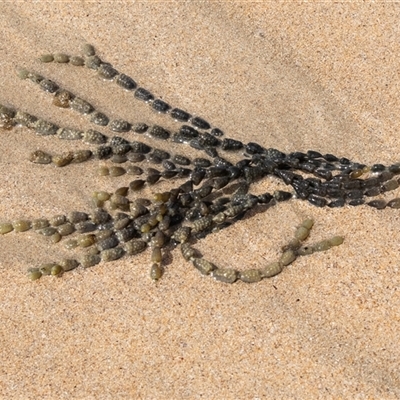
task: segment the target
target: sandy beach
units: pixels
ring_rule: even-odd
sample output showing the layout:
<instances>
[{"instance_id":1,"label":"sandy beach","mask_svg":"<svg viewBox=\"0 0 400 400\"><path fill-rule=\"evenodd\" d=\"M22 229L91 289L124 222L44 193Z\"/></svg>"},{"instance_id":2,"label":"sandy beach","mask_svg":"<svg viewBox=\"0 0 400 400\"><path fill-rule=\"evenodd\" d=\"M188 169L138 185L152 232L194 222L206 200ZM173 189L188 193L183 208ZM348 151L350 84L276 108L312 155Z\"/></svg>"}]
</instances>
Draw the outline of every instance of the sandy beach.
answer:
<instances>
[{"instance_id":1,"label":"sandy beach","mask_svg":"<svg viewBox=\"0 0 400 400\"><path fill-rule=\"evenodd\" d=\"M86 269L79 268L58 278L45 277L33 283L26 278L27 268L71 255L61 243L53 244L31 231L0 236L0 344L0 399L370 399L396 399L400 397L400 322L399 265L400 237L398 209L377 210L371 207L318 208L295 198L261 213L252 213L234 225L200 240L195 247L217 265L244 270L274 261L298 224L307 217L316 220L310 239L311 243L339 234L345 237L343 245L299 259L277 276L252 285L241 282L229 285L201 276L176 250L168 253L165 274L156 285L149 277L149 252ZM175 123L113 86L105 84L88 72L67 65L39 63L38 56L47 53L79 54L84 43L92 43L101 57L167 102L208 120L230 137L245 142L251 141L286 152L316 150L370 165L377 163L389 165L400 161L399 110L400 7L396 4L331 4L194 2L190 3L27 2L0 3L0 103L63 125L89 129L88 118L51 106L51 97L14 73L18 67L33 69L85 98L108 115L175 128ZM113 190L126 184L126 178L98 177L99 160L60 168L29 163L29 154L39 148L56 154L76 148L77 143L40 136L22 127L0 131L0 222L47 217L77 210L90 211L93 190ZM277 182L268 178L256 184L257 192L269 191ZM380 197L387 199L400 197L399 188Z\"/></svg>"}]
</instances>

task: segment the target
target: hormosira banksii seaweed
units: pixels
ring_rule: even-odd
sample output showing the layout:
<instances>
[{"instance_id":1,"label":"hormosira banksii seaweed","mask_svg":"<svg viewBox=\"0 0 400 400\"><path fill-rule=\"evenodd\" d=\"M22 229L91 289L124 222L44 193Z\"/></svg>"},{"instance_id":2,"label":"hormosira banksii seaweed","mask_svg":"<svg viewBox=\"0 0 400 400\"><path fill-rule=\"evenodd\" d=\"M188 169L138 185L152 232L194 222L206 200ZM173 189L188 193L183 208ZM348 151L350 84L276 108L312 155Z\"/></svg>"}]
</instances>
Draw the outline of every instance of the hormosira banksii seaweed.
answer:
<instances>
[{"instance_id":1,"label":"hormosira banksii seaweed","mask_svg":"<svg viewBox=\"0 0 400 400\"><path fill-rule=\"evenodd\" d=\"M90 211L74 211L67 214L29 221L25 219L0 223L0 234L32 230L55 241L63 240L66 247L78 253L76 257L48 263L28 270L28 277L34 281L44 275L59 276L78 267L89 268L101 262L109 262L125 256L133 256L151 247L150 278L157 282L164 273L163 260L165 249L180 246L183 258L189 262L203 275L210 275L217 281L231 283L238 281L253 283L275 276L299 257L327 250L342 243L343 237L337 236L311 244L305 244L314 223L308 218L297 227L293 237L283 246L278 260L245 270L237 270L228 266L219 266L203 257L192 245L199 240L238 221L252 208L268 209L277 203L295 198L305 200L314 206L332 208L365 204L378 210L386 208L400 209L400 199L371 198L399 188L400 163L387 166L380 164L369 166L330 154L322 154L316 151L284 153L254 142L244 143L235 139L223 137L223 132L203 118L173 105L141 86L132 78L105 62L97 55L93 46L85 44L82 56L59 53L41 55L39 59L42 63L59 63L77 73L86 67L87 74L96 75L107 85L129 92L132 100L140 102L158 114L169 116L168 127L106 115L87 99L65 89L60 84L32 71L21 68L16 72L21 79L26 79L39 87L44 95L51 97L55 106L80 114L94 129L62 126L42 119L23 111L0 105L0 128L10 130L19 125L40 135L81 143L87 147L53 155L38 149L31 153L29 160L40 165L52 164L63 169L69 165L94 160L100 160L99 175L107 179L124 179L124 183L115 192L97 191L92 197L94 209ZM272 193L254 194L250 191L253 183L266 177L271 175L293 189L289 191L277 190ZM152 199L138 198L137 194L145 187L151 187L160 181L168 181L170 189L164 192L156 191ZM175 149L185 145L185 149L180 152Z\"/></svg>"}]
</instances>

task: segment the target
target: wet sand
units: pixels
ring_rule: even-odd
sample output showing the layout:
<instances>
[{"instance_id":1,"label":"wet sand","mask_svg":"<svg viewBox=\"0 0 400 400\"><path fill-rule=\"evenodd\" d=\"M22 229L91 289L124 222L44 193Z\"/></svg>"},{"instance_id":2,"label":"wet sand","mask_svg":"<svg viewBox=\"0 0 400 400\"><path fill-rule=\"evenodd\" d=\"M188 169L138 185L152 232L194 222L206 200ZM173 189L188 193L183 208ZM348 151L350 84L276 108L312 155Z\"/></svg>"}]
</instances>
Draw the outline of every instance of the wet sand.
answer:
<instances>
[{"instance_id":1,"label":"wet sand","mask_svg":"<svg viewBox=\"0 0 400 400\"><path fill-rule=\"evenodd\" d=\"M400 397L399 359L399 210L378 211L367 206L323 210L296 199L250 217L197 243L197 248L217 265L241 269L254 268L276 258L280 248L304 218L313 217L316 222L310 241L343 234L346 243L327 252L299 259L275 278L251 285L242 284L225 285L201 276L175 251L169 255L164 278L156 285L148 278L149 252L85 270L78 269L58 279L26 280L25 269L67 254L61 243L54 246L30 232L0 236L1 318L0 397L16 399L39 398L247 399L270 398L371 398L394 399ZM0 102L67 126L85 126L85 118L51 107L51 99L28 82L19 80L14 71L17 66L32 68L87 98L104 112L124 118L173 125L124 94L93 79L88 71L74 74L69 66L39 64L37 55L49 52L78 53L83 43L93 43L101 56L167 102L205 118L231 137L274 147L286 152L313 150L343 156L366 164L398 162L399 134L399 7L395 4L293 4L139 3L135 4L35 3L0 4L0 63L1 81ZM61 143L21 128L0 132L1 222L21 218L45 217L76 210L90 210L90 193L98 189L113 190L123 183L96 176L96 162L56 169L29 163L27 154L38 148L58 153L76 147L76 143ZM257 190L270 191L271 179L257 184ZM400 197L400 189L387 194L387 198Z\"/></svg>"}]
</instances>

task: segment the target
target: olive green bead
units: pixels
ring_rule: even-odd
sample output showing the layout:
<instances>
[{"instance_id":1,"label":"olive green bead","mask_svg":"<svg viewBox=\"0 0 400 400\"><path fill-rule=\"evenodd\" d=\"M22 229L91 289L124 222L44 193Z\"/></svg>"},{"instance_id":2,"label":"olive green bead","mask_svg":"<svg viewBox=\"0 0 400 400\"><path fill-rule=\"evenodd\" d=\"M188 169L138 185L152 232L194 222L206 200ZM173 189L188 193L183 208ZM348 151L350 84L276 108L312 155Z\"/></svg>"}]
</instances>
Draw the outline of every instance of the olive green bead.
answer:
<instances>
[{"instance_id":1,"label":"olive green bead","mask_svg":"<svg viewBox=\"0 0 400 400\"><path fill-rule=\"evenodd\" d=\"M285 251L284 251L279 261L280 262L282 266L286 266L292 263L296 258L297 257L296 252L290 249Z\"/></svg>"},{"instance_id":2,"label":"olive green bead","mask_svg":"<svg viewBox=\"0 0 400 400\"><path fill-rule=\"evenodd\" d=\"M238 277L240 280L246 283L256 283L262 280L263 277L260 270L256 269L250 269L248 270L240 271Z\"/></svg>"},{"instance_id":3,"label":"olive green bead","mask_svg":"<svg viewBox=\"0 0 400 400\"><path fill-rule=\"evenodd\" d=\"M181 252L183 256L186 261L189 261L195 258L196 258L196 253L195 249L188 244L186 243L182 243L181 246Z\"/></svg>"},{"instance_id":4,"label":"olive green bead","mask_svg":"<svg viewBox=\"0 0 400 400\"><path fill-rule=\"evenodd\" d=\"M160 247L154 247L152 251L151 257L151 261L155 263L160 263L162 260L162 255Z\"/></svg>"},{"instance_id":5,"label":"olive green bead","mask_svg":"<svg viewBox=\"0 0 400 400\"><path fill-rule=\"evenodd\" d=\"M157 263L153 263L150 269L150 278L154 281L158 281L162 276L164 271L162 267Z\"/></svg>"},{"instance_id":6,"label":"olive green bead","mask_svg":"<svg viewBox=\"0 0 400 400\"><path fill-rule=\"evenodd\" d=\"M100 256L101 254L101 260L105 262L108 262L116 260L122 257L125 253L124 249L120 247L116 247L114 248L108 249L101 251Z\"/></svg>"},{"instance_id":7,"label":"olive green bead","mask_svg":"<svg viewBox=\"0 0 400 400\"><path fill-rule=\"evenodd\" d=\"M80 260L80 264L81 264L83 268L88 268L96 265L101 262L101 257L97 254L85 254Z\"/></svg>"},{"instance_id":8,"label":"olive green bead","mask_svg":"<svg viewBox=\"0 0 400 400\"><path fill-rule=\"evenodd\" d=\"M45 228L49 226L49 221L46 219L34 219L32 222L32 229L37 230L39 230Z\"/></svg>"},{"instance_id":9,"label":"olive green bead","mask_svg":"<svg viewBox=\"0 0 400 400\"><path fill-rule=\"evenodd\" d=\"M267 266L260 270L261 276L264 278L270 278L282 272L283 268L282 264L279 262L274 262L267 265Z\"/></svg>"},{"instance_id":10,"label":"olive green bead","mask_svg":"<svg viewBox=\"0 0 400 400\"><path fill-rule=\"evenodd\" d=\"M1 223L0 226L0 234L5 234L10 232L14 230L13 224L9 223Z\"/></svg>"},{"instance_id":11,"label":"olive green bead","mask_svg":"<svg viewBox=\"0 0 400 400\"><path fill-rule=\"evenodd\" d=\"M63 271L70 271L78 267L79 264L77 260L73 259L64 259L60 261L59 265L62 267Z\"/></svg>"},{"instance_id":12,"label":"olive green bead","mask_svg":"<svg viewBox=\"0 0 400 400\"><path fill-rule=\"evenodd\" d=\"M309 236L310 230L302 225L298 227L295 232L295 238L301 241L303 241Z\"/></svg>"},{"instance_id":13,"label":"olive green bead","mask_svg":"<svg viewBox=\"0 0 400 400\"><path fill-rule=\"evenodd\" d=\"M147 245L147 243L139 239L135 239L130 241L123 244L123 246L125 250L128 255L134 255L138 254L146 249Z\"/></svg>"},{"instance_id":14,"label":"olive green bead","mask_svg":"<svg viewBox=\"0 0 400 400\"><path fill-rule=\"evenodd\" d=\"M31 268L27 271L27 275L29 279L33 281L41 278L42 277L42 273L40 272L38 268Z\"/></svg>"},{"instance_id":15,"label":"olive green bead","mask_svg":"<svg viewBox=\"0 0 400 400\"><path fill-rule=\"evenodd\" d=\"M220 281L226 283L234 283L238 278L238 271L237 271L233 269L228 269L218 268L211 273L212 276L215 280Z\"/></svg>"},{"instance_id":16,"label":"olive green bead","mask_svg":"<svg viewBox=\"0 0 400 400\"><path fill-rule=\"evenodd\" d=\"M63 272L63 268L59 265L58 264L54 265L51 269L51 274L52 276L56 276L62 273Z\"/></svg>"},{"instance_id":17,"label":"olive green bead","mask_svg":"<svg viewBox=\"0 0 400 400\"><path fill-rule=\"evenodd\" d=\"M54 58L53 54L44 54L40 56L39 59L41 62L46 63L53 62L54 60Z\"/></svg>"},{"instance_id":18,"label":"olive green bead","mask_svg":"<svg viewBox=\"0 0 400 400\"><path fill-rule=\"evenodd\" d=\"M217 268L214 264L208 261L203 258L194 258L192 261L195 268L199 270L203 275L208 275Z\"/></svg>"}]
</instances>

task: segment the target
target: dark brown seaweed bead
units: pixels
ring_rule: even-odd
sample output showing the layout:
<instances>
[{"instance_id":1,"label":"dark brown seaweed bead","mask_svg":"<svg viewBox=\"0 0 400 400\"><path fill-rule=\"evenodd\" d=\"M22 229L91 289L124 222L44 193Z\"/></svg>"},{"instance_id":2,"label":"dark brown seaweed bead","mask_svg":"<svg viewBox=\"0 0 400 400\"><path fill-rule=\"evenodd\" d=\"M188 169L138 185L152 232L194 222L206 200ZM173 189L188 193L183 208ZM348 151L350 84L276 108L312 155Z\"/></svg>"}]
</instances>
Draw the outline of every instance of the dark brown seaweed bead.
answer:
<instances>
[{"instance_id":1,"label":"dark brown seaweed bead","mask_svg":"<svg viewBox=\"0 0 400 400\"><path fill-rule=\"evenodd\" d=\"M389 165L388 171L396 175L399 174L400 174L400 164L394 164L390 166Z\"/></svg>"},{"instance_id":2,"label":"dark brown seaweed bead","mask_svg":"<svg viewBox=\"0 0 400 400\"><path fill-rule=\"evenodd\" d=\"M225 168L232 167L233 165L232 163L225 159L221 157L215 157L213 160L213 164L217 167Z\"/></svg>"},{"instance_id":3,"label":"dark brown seaweed bead","mask_svg":"<svg viewBox=\"0 0 400 400\"><path fill-rule=\"evenodd\" d=\"M96 157L99 159L107 159L111 157L113 153L112 154L112 150L111 146L99 146L94 152L95 157Z\"/></svg>"},{"instance_id":4,"label":"dark brown seaweed bead","mask_svg":"<svg viewBox=\"0 0 400 400\"><path fill-rule=\"evenodd\" d=\"M132 153L147 154L148 152L149 154L152 149L151 147L144 143L143 142L133 141L134 142L130 142L131 150ZM129 155L128 158L129 160Z\"/></svg>"},{"instance_id":5,"label":"dark brown seaweed bead","mask_svg":"<svg viewBox=\"0 0 400 400\"><path fill-rule=\"evenodd\" d=\"M134 90L137 86L136 82L130 77L124 74L119 74L115 80L116 84L117 84L124 89L129 91Z\"/></svg>"},{"instance_id":6,"label":"dark brown seaweed bead","mask_svg":"<svg viewBox=\"0 0 400 400\"><path fill-rule=\"evenodd\" d=\"M397 180L393 179L393 180L386 181L386 182L382 184L381 189L382 192L386 192L394 190L398 188L399 187L399 183Z\"/></svg>"},{"instance_id":7,"label":"dark brown seaweed bead","mask_svg":"<svg viewBox=\"0 0 400 400\"><path fill-rule=\"evenodd\" d=\"M98 56L94 55L92 56L90 56L85 59L85 66L90 69L96 70L102 65L102 61L101 60Z\"/></svg>"},{"instance_id":8,"label":"dark brown seaweed bead","mask_svg":"<svg viewBox=\"0 0 400 400\"><path fill-rule=\"evenodd\" d=\"M130 123L126 121L121 119L116 119L118 120L112 120L109 124L109 129L110 129L115 132L126 132L130 131L131 127Z\"/></svg>"},{"instance_id":9,"label":"dark brown seaweed bead","mask_svg":"<svg viewBox=\"0 0 400 400\"><path fill-rule=\"evenodd\" d=\"M168 111L171 107L165 102L160 99L156 99L151 103L151 107L156 111L160 113L167 113Z\"/></svg>"},{"instance_id":10,"label":"dark brown seaweed bead","mask_svg":"<svg viewBox=\"0 0 400 400\"><path fill-rule=\"evenodd\" d=\"M325 154L323 157L326 161L331 162L335 162L339 161L338 157L334 156L336 155L331 154L327 153L329 154Z\"/></svg>"},{"instance_id":11,"label":"dark brown seaweed bead","mask_svg":"<svg viewBox=\"0 0 400 400\"><path fill-rule=\"evenodd\" d=\"M113 235L109 237L102 240L97 243L97 246L98 250L102 251L108 249L116 247L119 243L119 241L117 237Z\"/></svg>"},{"instance_id":12,"label":"dark brown seaweed bead","mask_svg":"<svg viewBox=\"0 0 400 400\"><path fill-rule=\"evenodd\" d=\"M181 185L179 188L180 193L190 193L193 189L193 184L192 180L188 180L188 181Z\"/></svg>"},{"instance_id":13,"label":"dark brown seaweed bead","mask_svg":"<svg viewBox=\"0 0 400 400\"><path fill-rule=\"evenodd\" d=\"M71 128L60 128L57 133L58 138L64 140L79 140L83 138L83 132L79 130Z\"/></svg>"},{"instance_id":14,"label":"dark brown seaweed bead","mask_svg":"<svg viewBox=\"0 0 400 400\"><path fill-rule=\"evenodd\" d=\"M114 155L126 155L131 149L131 146L128 144L121 144L113 146L112 145L112 150ZM125 156L125 160L127 160L126 156Z\"/></svg>"},{"instance_id":15,"label":"dark brown seaweed bead","mask_svg":"<svg viewBox=\"0 0 400 400\"><path fill-rule=\"evenodd\" d=\"M200 135L198 131L192 127L188 125L182 125L180 129L179 128L179 133L183 135L189 139L189 140L197 137Z\"/></svg>"},{"instance_id":16,"label":"dark brown seaweed bead","mask_svg":"<svg viewBox=\"0 0 400 400\"><path fill-rule=\"evenodd\" d=\"M201 167L206 168L211 166L211 161L207 159L203 158L195 158L193 161L193 165L197 167Z\"/></svg>"},{"instance_id":17,"label":"dark brown seaweed bead","mask_svg":"<svg viewBox=\"0 0 400 400\"><path fill-rule=\"evenodd\" d=\"M130 175L142 175L144 171L143 170L143 169L139 167L134 165L131 165L126 168L126 173Z\"/></svg>"},{"instance_id":18,"label":"dark brown seaweed bead","mask_svg":"<svg viewBox=\"0 0 400 400\"><path fill-rule=\"evenodd\" d=\"M109 144L111 146L115 146L123 144L124 145L129 145L129 141L124 138L123 138L119 136L113 136L110 141Z\"/></svg>"},{"instance_id":19,"label":"dark brown seaweed bead","mask_svg":"<svg viewBox=\"0 0 400 400\"><path fill-rule=\"evenodd\" d=\"M30 154L29 159L31 162L39 164L50 164L52 161L52 157L51 155L40 150L36 150Z\"/></svg>"},{"instance_id":20,"label":"dark brown seaweed bead","mask_svg":"<svg viewBox=\"0 0 400 400\"><path fill-rule=\"evenodd\" d=\"M156 155L158 157L162 160L166 160L170 158L170 154L166 151L159 149L156 148L155 150L154 148L152 154Z\"/></svg>"},{"instance_id":21,"label":"dark brown seaweed bead","mask_svg":"<svg viewBox=\"0 0 400 400\"><path fill-rule=\"evenodd\" d=\"M126 154L127 160L133 163L141 162L142 161L146 159L145 155L140 153L136 153L132 151L130 151L130 152Z\"/></svg>"},{"instance_id":22,"label":"dark brown seaweed bead","mask_svg":"<svg viewBox=\"0 0 400 400\"><path fill-rule=\"evenodd\" d=\"M38 118L37 117L30 114L24 112L18 111L15 116L14 118L14 122L18 125L25 126L29 128L33 129ZM1 116L0 119L1 121Z\"/></svg>"},{"instance_id":23,"label":"dark brown seaweed bead","mask_svg":"<svg viewBox=\"0 0 400 400\"><path fill-rule=\"evenodd\" d=\"M175 108L171 110L170 115L172 118L178 121L183 122L187 122L191 117L192 116L188 113L180 109L176 108Z\"/></svg>"},{"instance_id":24,"label":"dark brown seaweed bead","mask_svg":"<svg viewBox=\"0 0 400 400\"><path fill-rule=\"evenodd\" d=\"M311 194L310 196L309 194L308 200L311 204L316 206L318 207L322 207L326 206L327 202L328 201L324 198L322 198L313 194Z\"/></svg>"},{"instance_id":25,"label":"dark brown seaweed bead","mask_svg":"<svg viewBox=\"0 0 400 400\"><path fill-rule=\"evenodd\" d=\"M161 176L160 172L159 174L152 174L148 175L146 179L146 183L150 184L150 185L154 184L159 181L159 180Z\"/></svg>"},{"instance_id":26,"label":"dark brown seaweed bead","mask_svg":"<svg viewBox=\"0 0 400 400\"><path fill-rule=\"evenodd\" d=\"M236 151L241 149L244 147L243 143L237 140L226 138L221 142L221 149L227 151Z\"/></svg>"},{"instance_id":27,"label":"dark brown seaweed bead","mask_svg":"<svg viewBox=\"0 0 400 400\"><path fill-rule=\"evenodd\" d=\"M107 136L95 130L91 129L89 129L83 133L82 140L87 143L90 144L98 144L96 145L102 144L107 142Z\"/></svg>"},{"instance_id":28,"label":"dark brown seaweed bead","mask_svg":"<svg viewBox=\"0 0 400 400\"><path fill-rule=\"evenodd\" d=\"M343 157L339 159L339 163L343 165L350 165L351 163L352 162L348 159L344 157Z\"/></svg>"},{"instance_id":29,"label":"dark brown seaweed bead","mask_svg":"<svg viewBox=\"0 0 400 400\"><path fill-rule=\"evenodd\" d=\"M102 261L107 262L116 260L124 256L125 255L125 251L123 248L119 247L114 247L116 248L107 249L100 252L102 253L100 253Z\"/></svg>"},{"instance_id":30,"label":"dark brown seaweed bead","mask_svg":"<svg viewBox=\"0 0 400 400\"><path fill-rule=\"evenodd\" d=\"M249 143L245 145L245 151L250 155L263 153L266 149L258 144L253 142L249 142Z\"/></svg>"},{"instance_id":31,"label":"dark brown seaweed bead","mask_svg":"<svg viewBox=\"0 0 400 400\"><path fill-rule=\"evenodd\" d=\"M146 181L139 179L131 182L129 186L130 190L135 191L141 190L144 185Z\"/></svg>"},{"instance_id":32,"label":"dark brown seaweed bead","mask_svg":"<svg viewBox=\"0 0 400 400\"><path fill-rule=\"evenodd\" d=\"M152 101L154 98L154 96L147 90L143 88L140 87L135 90L134 96L139 100L146 102Z\"/></svg>"},{"instance_id":33,"label":"dark brown seaweed bead","mask_svg":"<svg viewBox=\"0 0 400 400\"><path fill-rule=\"evenodd\" d=\"M286 192L282 190L277 190L274 192L274 196L275 200L279 202L284 201L290 200L293 196L292 193Z\"/></svg>"},{"instance_id":34,"label":"dark brown seaweed bead","mask_svg":"<svg viewBox=\"0 0 400 400\"><path fill-rule=\"evenodd\" d=\"M209 167L206 171L206 177L209 178L213 178L217 177L228 176L229 174L229 172L227 168L219 167Z\"/></svg>"},{"instance_id":35,"label":"dark brown seaweed bead","mask_svg":"<svg viewBox=\"0 0 400 400\"><path fill-rule=\"evenodd\" d=\"M385 182L393 178L394 174L386 170L382 172L376 177L378 178L380 182Z\"/></svg>"},{"instance_id":36,"label":"dark brown seaweed bead","mask_svg":"<svg viewBox=\"0 0 400 400\"><path fill-rule=\"evenodd\" d=\"M333 208L337 208L342 207L346 204L344 198L339 198L339 199L331 201L328 205L328 207Z\"/></svg>"},{"instance_id":37,"label":"dark brown seaweed bead","mask_svg":"<svg viewBox=\"0 0 400 400\"><path fill-rule=\"evenodd\" d=\"M203 198L207 196L211 193L213 188L212 187L211 185L205 185L207 186L202 186L202 187L193 191L193 196L196 198Z\"/></svg>"},{"instance_id":38,"label":"dark brown seaweed bead","mask_svg":"<svg viewBox=\"0 0 400 400\"><path fill-rule=\"evenodd\" d=\"M104 114L100 112L95 112L91 115L90 122L100 126L107 126L109 122L109 118Z\"/></svg>"},{"instance_id":39,"label":"dark brown seaweed bead","mask_svg":"<svg viewBox=\"0 0 400 400\"><path fill-rule=\"evenodd\" d=\"M322 169L318 169L314 171L314 174L326 180L331 180L332 178L332 172L328 170Z\"/></svg>"},{"instance_id":40,"label":"dark brown seaweed bead","mask_svg":"<svg viewBox=\"0 0 400 400\"><path fill-rule=\"evenodd\" d=\"M400 208L400 198L396 198L391 200L387 203L387 206L391 208L396 209Z\"/></svg>"},{"instance_id":41,"label":"dark brown seaweed bead","mask_svg":"<svg viewBox=\"0 0 400 400\"><path fill-rule=\"evenodd\" d=\"M59 88L59 86L54 82L48 79L44 79L39 83L39 87L46 92L51 93L55 93Z\"/></svg>"},{"instance_id":42,"label":"dark brown seaweed bead","mask_svg":"<svg viewBox=\"0 0 400 400\"><path fill-rule=\"evenodd\" d=\"M102 78L106 80L112 80L117 74L118 76L118 71L109 64L105 63L104 63L100 65L100 66L97 70L98 75Z\"/></svg>"},{"instance_id":43,"label":"dark brown seaweed bead","mask_svg":"<svg viewBox=\"0 0 400 400\"><path fill-rule=\"evenodd\" d=\"M154 164L160 164L162 163L162 159L155 154L153 153L149 153L151 154L147 154L146 157L147 161Z\"/></svg>"},{"instance_id":44,"label":"dark brown seaweed bead","mask_svg":"<svg viewBox=\"0 0 400 400\"><path fill-rule=\"evenodd\" d=\"M93 223L98 224L103 224L109 221L111 218L110 214L105 210L101 208L97 208L93 210L94 211L90 214L90 218Z\"/></svg>"},{"instance_id":45,"label":"dark brown seaweed bead","mask_svg":"<svg viewBox=\"0 0 400 400\"><path fill-rule=\"evenodd\" d=\"M373 187L373 188L365 190L364 193L364 195L370 197L374 197L380 194L381 192L381 191L380 187Z\"/></svg>"},{"instance_id":46,"label":"dark brown seaweed bead","mask_svg":"<svg viewBox=\"0 0 400 400\"><path fill-rule=\"evenodd\" d=\"M212 187L217 190L218 190L226 186L230 181L230 177L220 177L218 178L214 178L212 182Z\"/></svg>"},{"instance_id":47,"label":"dark brown seaweed bead","mask_svg":"<svg viewBox=\"0 0 400 400\"><path fill-rule=\"evenodd\" d=\"M132 124L131 129L134 132L140 134L144 133L148 130L149 126L147 124L143 123L134 123L136 124Z\"/></svg>"},{"instance_id":48,"label":"dark brown seaweed bead","mask_svg":"<svg viewBox=\"0 0 400 400\"><path fill-rule=\"evenodd\" d=\"M269 193L265 193L258 196L258 203L263 204L267 204L275 197Z\"/></svg>"},{"instance_id":49,"label":"dark brown seaweed bead","mask_svg":"<svg viewBox=\"0 0 400 400\"><path fill-rule=\"evenodd\" d=\"M86 233L95 231L97 228L97 224L91 221L85 221L82 221L75 224L75 228L77 232L82 233Z\"/></svg>"},{"instance_id":50,"label":"dark brown seaweed bead","mask_svg":"<svg viewBox=\"0 0 400 400\"><path fill-rule=\"evenodd\" d=\"M211 126L207 121L202 118L198 117L192 117L190 121L192 125L198 128L203 130L207 130L211 128Z\"/></svg>"},{"instance_id":51,"label":"dark brown seaweed bead","mask_svg":"<svg viewBox=\"0 0 400 400\"><path fill-rule=\"evenodd\" d=\"M194 170L193 170L190 176L191 179L194 185L199 185L204 178L206 174L206 171L202 168L198 168Z\"/></svg>"},{"instance_id":52,"label":"dark brown seaweed bead","mask_svg":"<svg viewBox=\"0 0 400 400\"><path fill-rule=\"evenodd\" d=\"M370 172L382 172L386 169L385 165L381 164L374 164L375 165L372 165L370 170L372 171Z\"/></svg>"},{"instance_id":53,"label":"dark brown seaweed bead","mask_svg":"<svg viewBox=\"0 0 400 400\"><path fill-rule=\"evenodd\" d=\"M165 140L169 139L170 135L170 132L160 126L156 125L153 125L148 132L150 136L154 137L153 138Z\"/></svg>"},{"instance_id":54,"label":"dark brown seaweed bead","mask_svg":"<svg viewBox=\"0 0 400 400\"><path fill-rule=\"evenodd\" d=\"M365 204L365 200L362 198L358 198L360 199L355 199L348 202L349 205L353 206L357 206Z\"/></svg>"},{"instance_id":55,"label":"dark brown seaweed bead","mask_svg":"<svg viewBox=\"0 0 400 400\"><path fill-rule=\"evenodd\" d=\"M163 168L167 170L174 170L176 169L176 165L171 161L167 159L163 159L162 164ZM168 154L168 158L169 158L169 154L167 153Z\"/></svg>"},{"instance_id":56,"label":"dark brown seaweed bead","mask_svg":"<svg viewBox=\"0 0 400 400\"><path fill-rule=\"evenodd\" d=\"M384 209L386 206L386 201L382 199L376 199L378 200L373 200L367 203L367 205L368 205L375 208L381 210L379 209Z\"/></svg>"},{"instance_id":57,"label":"dark brown seaweed bead","mask_svg":"<svg viewBox=\"0 0 400 400\"><path fill-rule=\"evenodd\" d=\"M321 153L316 151L310 150L308 150L307 153L307 157L312 158L321 158L323 157Z\"/></svg>"},{"instance_id":58,"label":"dark brown seaweed bead","mask_svg":"<svg viewBox=\"0 0 400 400\"><path fill-rule=\"evenodd\" d=\"M177 154L173 156L172 161L175 163L179 165L190 165L191 163L190 159L184 156Z\"/></svg>"},{"instance_id":59,"label":"dark brown seaweed bead","mask_svg":"<svg viewBox=\"0 0 400 400\"><path fill-rule=\"evenodd\" d=\"M176 176L178 172L179 171L173 170L165 170L161 172L161 177L163 177L165 179L170 179Z\"/></svg>"},{"instance_id":60,"label":"dark brown seaweed bead","mask_svg":"<svg viewBox=\"0 0 400 400\"><path fill-rule=\"evenodd\" d=\"M179 178L183 178L187 177L191 174L192 170L188 168L179 168L175 171L177 171L177 173L176 177Z\"/></svg>"},{"instance_id":61,"label":"dark brown seaweed bead","mask_svg":"<svg viewBox=\"0 0 400 400\"><path fill-rule=\"evenodd\" d=\"M37 134L42 135L55 135L57 132L59 128L58 126L50 122L42 120L43 119L38 119L35 124L35 130Z\"/></svg>"},{"instance_id":62,"label":"dark brown seaweed bead","mask_svg":"<svg viewBox=\"0 0 400 400\"><path fill-rule=\"evenodd\" d=\"M78 97L74 97L70 102L70 106L73 110L78 112L84 115L92 113L94 110L94 108L91 104L84 100Z\"/></svg>"},{"instance_id":63,"label":"dark brown seaweed bead","mask_svg":"<svg viewBox=\"0 0 400 400\"><path fill-rule=\"evenodd\" d=\"M362 198L364 194L362 190L351 190L346 193L346 197L349 199L360 199Z\"/></svg>"},{"instance_id":64,"label":"dark brown seaweed bead","mask_svg":"<svg viewBox=\"0 0 400 400\"><path fill-rule=\"evenodd\" d=\"M219 146L221 142L219 139L212 135L206 132L205 132L198 137L199 144L204 147L214 147Z\"/></svg>"},{"instance_id":65,"label":"dark brown seaweed bead","mask_svg":"<svg viewBox=\"0 0 400 400\"><path fill-rule=\"evenodd\" d=\"M223 131L218 128L214 128L212 129L211 129L210 133L215 136L218 137L224 136L223 135Z\"/></svg>"},{"instance_id":66,"label":"dark brown seaweed bead","mask_svg":"<svg viewBox=\"0 0 400 400\"><path fill-rule=\"evenodd\" d=\"M360 189L362 186L362 180L356 179L346 182L343 183L343 188L347 190Z\"/></svg>"},{"instance_id":67,"label":"dark brown seaweed bead","mask_svg":"<svg viewBox=\"0 0 400 400\"><path fill-rule=\"evenodd\" d=\"M375 177L371 177L371 178L366 179L362 181L362 187L365 188L371 188L379 186L380 181L379 178Z\"/></svg>"}]
</instances>

